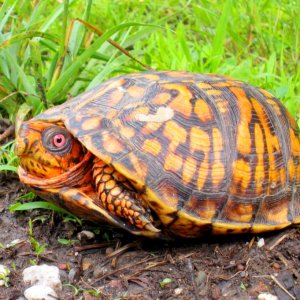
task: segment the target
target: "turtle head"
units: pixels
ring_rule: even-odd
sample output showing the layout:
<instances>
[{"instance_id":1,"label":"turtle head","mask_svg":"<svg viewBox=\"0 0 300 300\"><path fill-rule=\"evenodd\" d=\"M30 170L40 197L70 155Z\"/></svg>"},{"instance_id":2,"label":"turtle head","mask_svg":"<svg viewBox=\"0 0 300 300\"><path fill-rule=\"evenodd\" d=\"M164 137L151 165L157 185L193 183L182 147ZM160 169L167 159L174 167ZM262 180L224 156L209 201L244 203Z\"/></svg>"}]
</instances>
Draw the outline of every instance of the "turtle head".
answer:
<instances>
[{"instance_id":1,"label":"turtle head","mask_svg":"<svg viewBox=\"0 0 300 300\"><path fill-rule=\"evenodd\" d=\"M68 131L63 125L50 123L39 121L29 121L22 124L16 140L16 153L20 159L20 165L25 171L34 176L42 178L52 178L64 173L80 162L84 156L84 150L82 146Z\"/></svg>"}]
</instances>

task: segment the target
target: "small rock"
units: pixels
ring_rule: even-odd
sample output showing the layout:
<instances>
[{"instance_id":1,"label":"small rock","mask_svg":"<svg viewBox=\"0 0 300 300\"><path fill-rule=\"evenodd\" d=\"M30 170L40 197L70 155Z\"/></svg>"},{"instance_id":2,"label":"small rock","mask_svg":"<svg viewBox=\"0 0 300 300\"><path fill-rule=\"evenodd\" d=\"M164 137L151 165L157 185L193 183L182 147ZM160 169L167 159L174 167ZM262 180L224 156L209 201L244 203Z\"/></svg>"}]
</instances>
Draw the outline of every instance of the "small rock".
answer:
<instances>
[{"instance_id":1,"label":"small rock","mask_svg":"<svg viewBox=\"0 0 300 300\"><path fill-rule=\"evenodd\" d=\"M27 300L49 300L58 299L58 297L56 293L51 287L43 285L35 285L25 290L24 295L25 296Z\"/></svg>"},{"instance_id":2,"label":"small rock","mask_svg":"<svg viewBox=\"0 0 300 300\"><path fill-rule=\"evenodd\" d=\"M207 277L205 272L203 271L199 271L197 274L196 279L195 277L195 282L197 286L199 286L205 281Z\"/></svg>"},{"instance_id":3,"label":"small rock","mask_svg":"<svg viewBox=\"0 0 300 300\"><path fill-rule=\"evenodd\" d=\"M220 299L221 295L222 295L220 287L219 287L216 285L215 284L212 288L212 292L211 296L212 300L216 300Z\"/></svg>"},{"instance_id":4,"label":"small rock","mask_svg":"<svg viewBox=\"0 0 300 300\"><path fill-rule=\"evenodd\" d=\"M260 238L257 243L257 247L260 248L264 246L265 244L265 242L263 238Z\"/></svg>"},{"instance_id":5,"label":"small rock","mask_svg":"<svg viewBox=\"0 0 300 300\"><path fill-rule=\"evenodd\" d=\"M257 299L260 300L279 300L278 297L269 293L261 293L258 297Z\"/></svg>"},{"instance_id":6,"label":"small rock","mask_svg":"<svg viewBox=\"0 0 300 300\"><path fill-rule=\"evenodd\" d=\"M67 263L59 263L58 266L59 269L62 270L67 270L69 266L68 265Z\"/></svg>"},{"instance_id":7,"label":"small rock","mask_svg":"<svg viewBox=\"0 0 300 300\"><path fill-rule=\"evenodd\" d=\"M279 263L275 262L272 264L272 266L273 268L278 271L279 269L280 271L281 267Z\"/></svg>"},{"instance_id":8,"label":"small rock","mask_svg":"<svg viewBox=\"0 0 300 300\"><path fill-rule=\"evenodd\" d=\"M3 265L0 265L0 275L4 277L5 278L7 278L10 273L10 270L8 269L9 268ZM8 283L7 281L6 283L4 279L1 279L0 282L0 286L3 286Z\"/></svg>"},{"instance_id":9,"label":"small rock","mask_svg":"<svg viewBox=\"0 0 300 300\"><path fill-rule=\"evenodd\" d=\"M248 273L246 271L242 271L240 274L241 277L243 278L248 276Z\"/></svg>"},{"instance_id":10,"label":"small rock","mask_svg":"<svg viewBox=\"0 0 300 300\"><path fill-rule=\"evenodd\" d=\"M266 292L270 290L268 286L262 281L259 281L256 285L251 287L248 291L249 295L252 296L256 296L256 297L261 293Z\"/></svg>"},{"instance_id":11,"label":"small rock","mask_svg":"<svg viewBox=\"0 0 300 300\"><path fill-rule=\"evenodd\" d=\"M177 296L181 294L183 290L183 288L179 287L174 290L174 294Z\"/></svg>"},{"instance_id":12,"label":"small rock","mask_svg":"<svg viewBox=\"0 0 300 300\"><path fill-rule=\"evenodd\" d=\"M62 284L60 279L59 270L56 266L51 266L44 264L45 265L36 266L32 266L25 269L24 268L23 275L23 281L27 284L33 285L36 284L41 285L48 286L52 288L57 292L62 290Z\"/></svg>"},{"instance_id":13,"label":"small rock","mask_svg":"<svg viewBox=\"0 0 300 300\"><path fill-rule=\"evenodd\" d=\"M87 258L83 258L81 266L82 266L82 270L84 271L92 268L93 266L93 261L91 259Z\"/></svg>"},{"instance_id":14,"label":"small rock","mask_svg":"<svg viewBox=\"0 0 300 300\"><path fill-rule=\"evenodd\" d=\"M70 269L68 276L70 283L73 283L79 279L80 272L79 268L74 268Z\"/></svg>"},{"instance_id":15,"label":"small rock","mask_svg":"<svg viewBox=\"0 0 300 300\"><path fill-rule=\"evenodd\" d=\"M85 230L82 231L77 234L77 238L81 241L91 240L95 238L95 234L93 232Z\"/></svg>"},{"instance_id":16,"label":"small rock","mask_svg":"<svg viewBox=\"0 0 300 300\"><path fill-rule=\"evenodd\" d=\"M237 270L240 271L244 271L245 268L244 267L242 264L238 264L237 266Z\"/></svg>"}]
</instances>

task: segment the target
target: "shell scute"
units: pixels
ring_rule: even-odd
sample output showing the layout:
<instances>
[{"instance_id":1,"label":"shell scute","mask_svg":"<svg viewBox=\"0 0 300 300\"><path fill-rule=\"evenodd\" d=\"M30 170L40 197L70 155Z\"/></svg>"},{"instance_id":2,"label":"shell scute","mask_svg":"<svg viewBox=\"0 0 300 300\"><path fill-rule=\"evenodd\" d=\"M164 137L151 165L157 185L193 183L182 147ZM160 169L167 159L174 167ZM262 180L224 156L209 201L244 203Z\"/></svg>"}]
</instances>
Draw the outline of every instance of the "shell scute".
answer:
<instances>
[{"instance_id":1,"label":"shell scute","mask_svg":"<svg viewBox=\"0 0 300 300\"><path fill-rule=\"evenodd\" d=\"M262 230L280 228L291 222L300 222L300 145L299 132L296 124L282 104L269 93L235 80L223 76L194 74L185 72L149 72L147 73L126 75L108 82L42 115L46 119L57 119L57 114L73 135L81 141L88 150L106 162L112 164L117 171L133 182L162 221L170 230L181 234L198 235L202 230L214 233L241 232L258 232Z\"/></svg>"}]
</instances>

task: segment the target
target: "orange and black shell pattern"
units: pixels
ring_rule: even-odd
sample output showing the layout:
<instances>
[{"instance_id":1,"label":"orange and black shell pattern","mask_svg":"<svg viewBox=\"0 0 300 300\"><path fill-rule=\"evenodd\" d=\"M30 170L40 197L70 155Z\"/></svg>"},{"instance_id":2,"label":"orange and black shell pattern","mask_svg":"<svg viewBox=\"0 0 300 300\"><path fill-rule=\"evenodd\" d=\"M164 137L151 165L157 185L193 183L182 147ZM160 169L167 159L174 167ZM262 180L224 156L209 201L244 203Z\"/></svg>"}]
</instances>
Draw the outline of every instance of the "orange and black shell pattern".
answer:
<instances>
[{"instance_id":1,"label":"orange and black shell pattern","mask_svg":"<svg viewBox=\"0 0 300 300\"><path fill-rule=\"evenodd\" d=\"M126 178L142 196L144 201L161 223L161 227L175 235L186 237L196 237L205 234L225 234L229 233L258 232L280 229L290 225L300 223L300 145L299 130L283 104L266 91L224 76L199 74L177 71L162 71L131 74L112 79L59 106L50 109L34 119L50 122L59 122L93 155L111 166Z\"/></svg>"}]
</instances>

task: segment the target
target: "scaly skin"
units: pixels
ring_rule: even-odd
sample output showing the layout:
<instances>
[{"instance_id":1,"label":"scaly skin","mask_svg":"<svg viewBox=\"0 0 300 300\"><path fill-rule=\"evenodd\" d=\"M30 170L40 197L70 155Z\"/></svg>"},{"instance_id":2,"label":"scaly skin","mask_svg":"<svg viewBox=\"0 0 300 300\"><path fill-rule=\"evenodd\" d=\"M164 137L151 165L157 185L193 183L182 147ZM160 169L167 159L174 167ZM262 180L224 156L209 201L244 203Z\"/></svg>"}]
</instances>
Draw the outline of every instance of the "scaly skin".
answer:
<instances>
[{"instance_id":1,"label":"scaly skin","mask_svg":"<svg viewBox=\"0 0 300 300\"><path fill-rule=\"evenodd\" d=\"M16 142L16 152L20 159L20 177L42 196L47 197L46 193L41 191L42 188L50 189L53 194L53 189L66 188L71 188L75 187L79 191L86 194L94 203L116 217L126 220L131 224L140 230L156 233L161 232L152 225L153 220L151 216L150 211L142 201L141 196L136 193L133 187L129 189L130 183L122 175L99 159L89 155L89 162L93 165L88 172L84 172L84 177L79 172L78 167L87 156L81 144L73 137L69 134L63 126L42 122L36 122L32 123L28 122L23 124ZM63 151L50 151L46 147L45 136L47 132L54 133L65 134L70 145ZM75 212L88 210L89 203L83 200L75 202L77 206L78 211L75 208ZM112 170L109 175L107 170ZM79 176L74 176L77 172ZM80 207L81 206L86 206L86 208Z\"/></svg>"}]
</instances>

